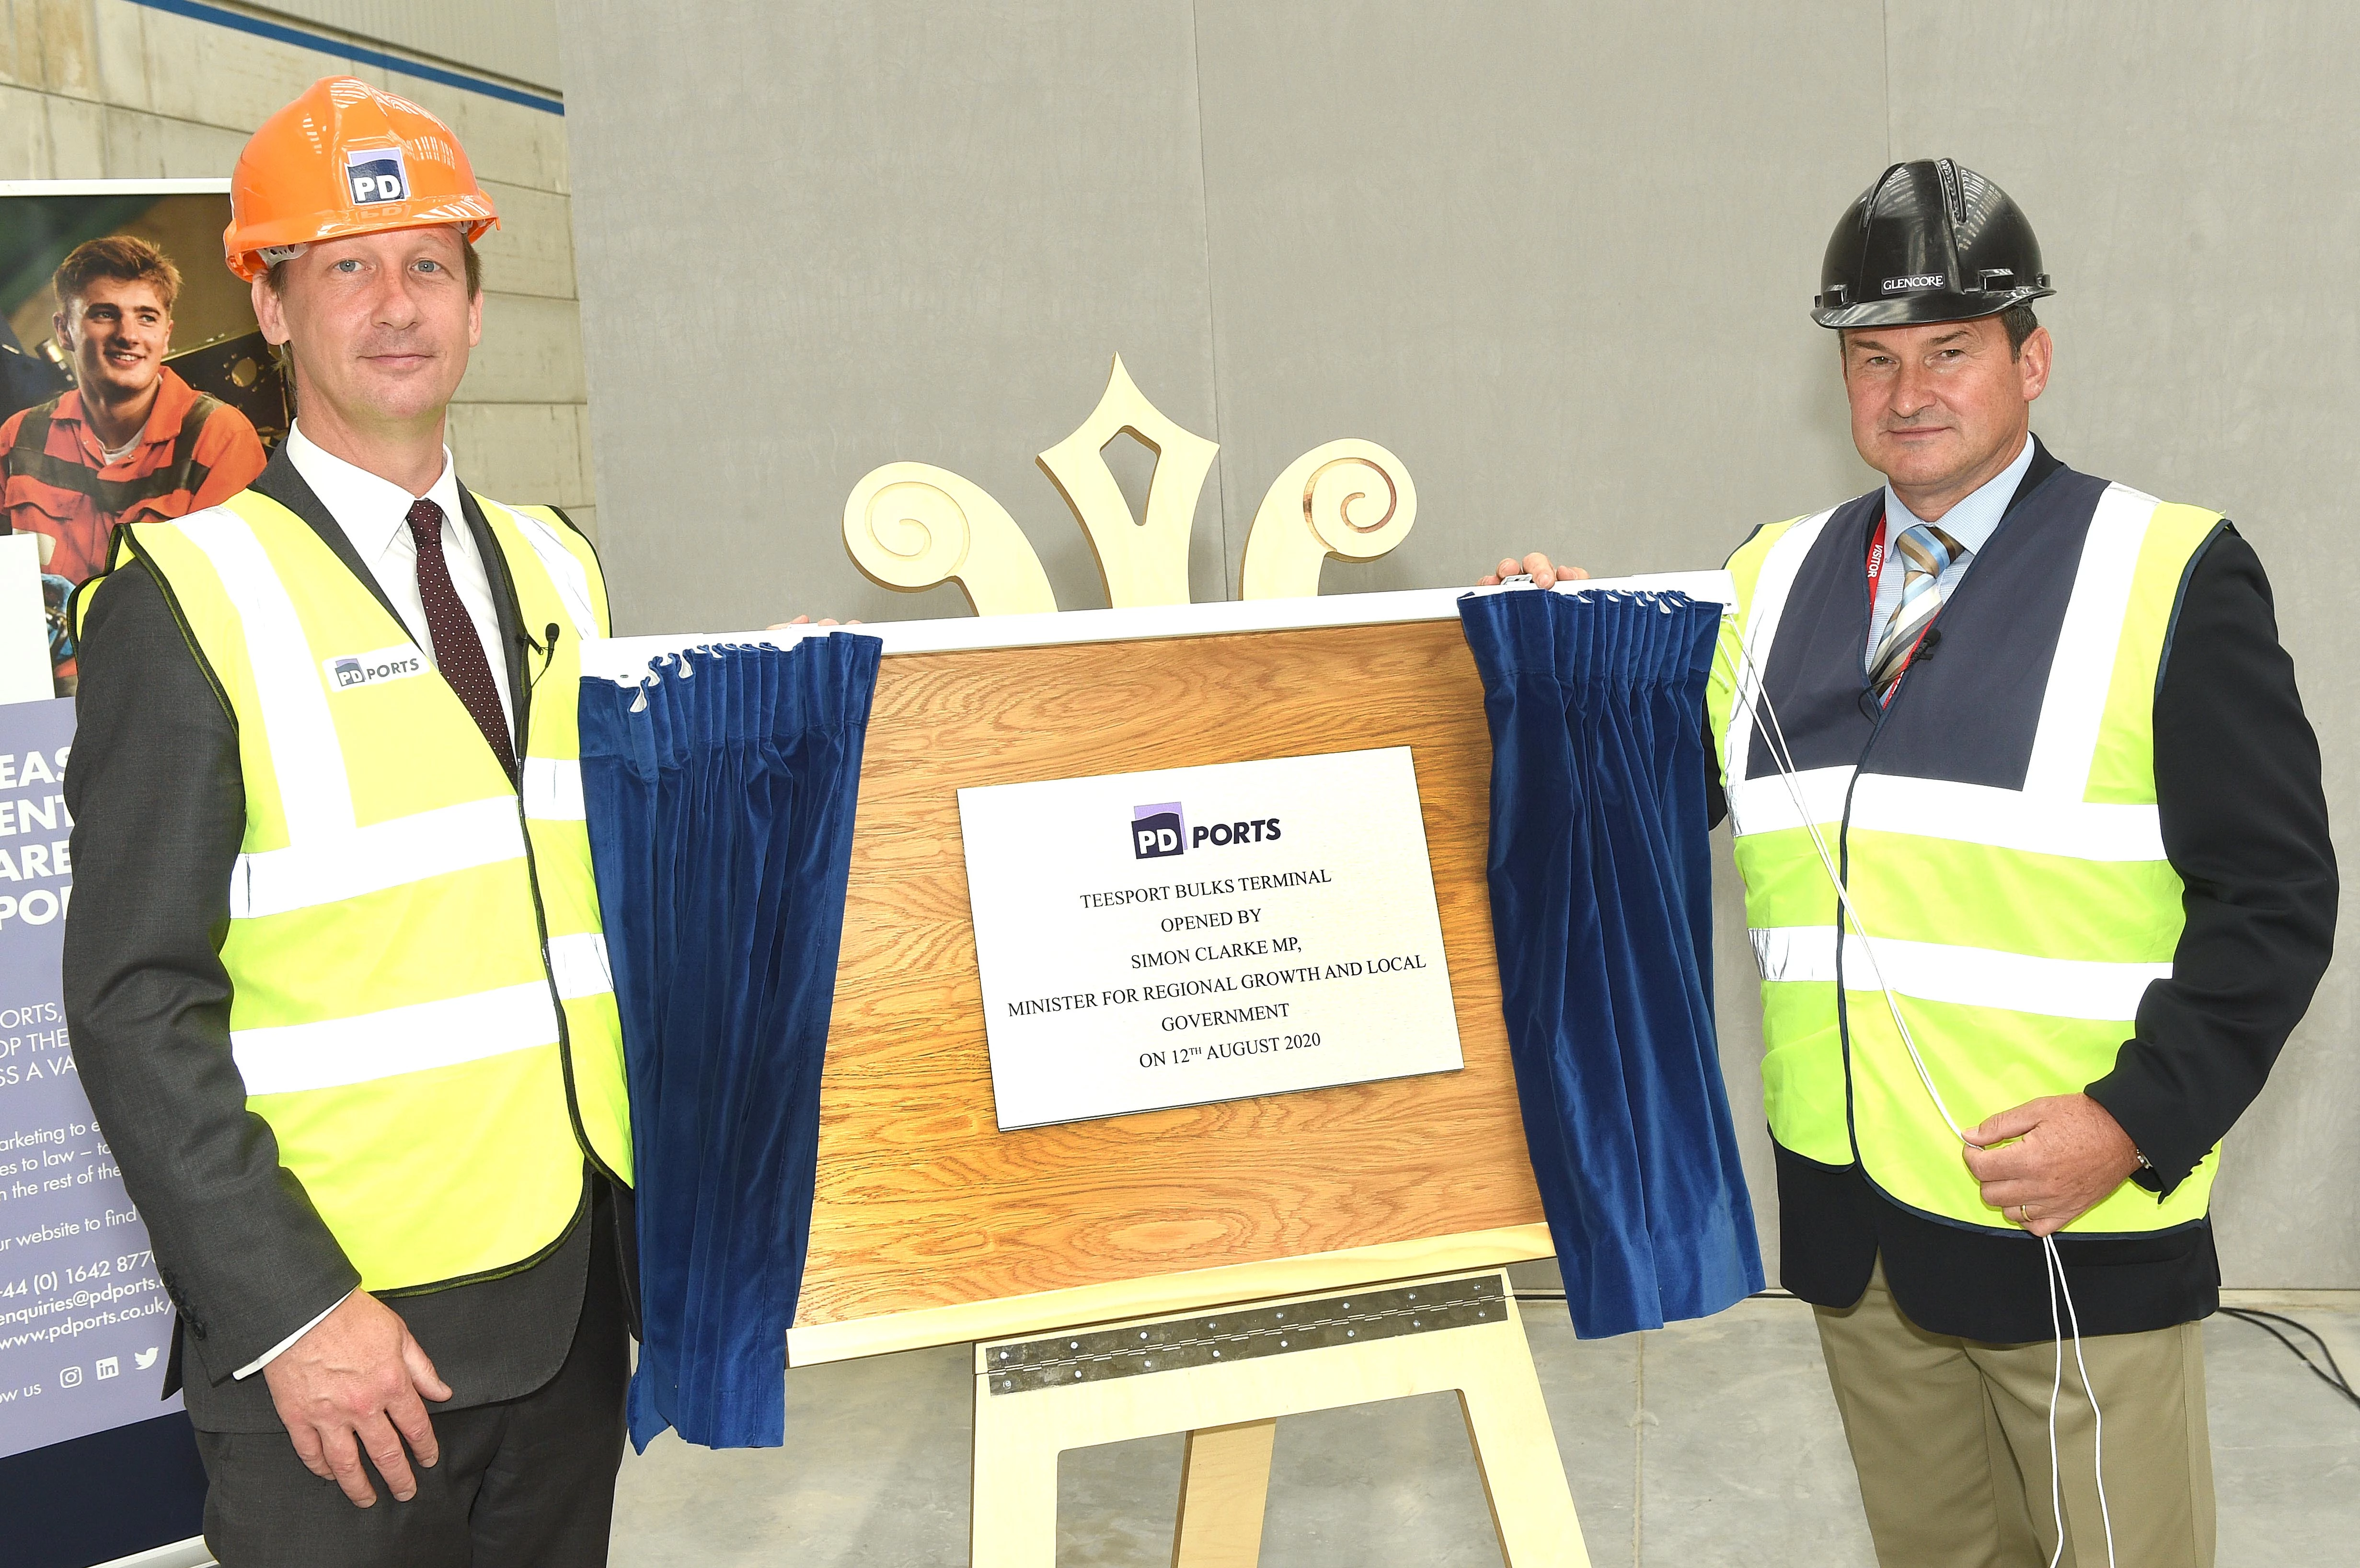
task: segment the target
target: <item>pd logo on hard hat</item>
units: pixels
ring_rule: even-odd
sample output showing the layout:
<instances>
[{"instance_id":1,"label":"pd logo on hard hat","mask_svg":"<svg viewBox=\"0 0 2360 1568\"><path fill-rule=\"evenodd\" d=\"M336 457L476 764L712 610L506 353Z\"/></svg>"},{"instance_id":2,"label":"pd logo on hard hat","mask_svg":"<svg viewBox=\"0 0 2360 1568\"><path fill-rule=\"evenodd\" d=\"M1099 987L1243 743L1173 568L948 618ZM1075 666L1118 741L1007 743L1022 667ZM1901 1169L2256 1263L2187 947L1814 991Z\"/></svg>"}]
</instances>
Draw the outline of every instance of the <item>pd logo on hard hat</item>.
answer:
<instances>
[{"instance_id":1,"label":"pd logo on hard hat","mask_svg":"<svg viewBox=\"0 0 2360 1568\"><path fill-rule=\"evenodd\" d=\"M1183 853L1185 835L1181 804L1176 802L1135 806L1132 836L1135 859L1160 858Z\"/></svg>"},{"instance_id":2,"label":"pd logo on hard hat","mask_svg":"<svg viewBox=\"0 0 2360 1568\"><path fill-rule=\"evenodd\" d=\"M355 205L378 204L406 200L409 196L403 150L399 148L347 149L344 154L348 184Z\"/></svg>"}]
</instances>

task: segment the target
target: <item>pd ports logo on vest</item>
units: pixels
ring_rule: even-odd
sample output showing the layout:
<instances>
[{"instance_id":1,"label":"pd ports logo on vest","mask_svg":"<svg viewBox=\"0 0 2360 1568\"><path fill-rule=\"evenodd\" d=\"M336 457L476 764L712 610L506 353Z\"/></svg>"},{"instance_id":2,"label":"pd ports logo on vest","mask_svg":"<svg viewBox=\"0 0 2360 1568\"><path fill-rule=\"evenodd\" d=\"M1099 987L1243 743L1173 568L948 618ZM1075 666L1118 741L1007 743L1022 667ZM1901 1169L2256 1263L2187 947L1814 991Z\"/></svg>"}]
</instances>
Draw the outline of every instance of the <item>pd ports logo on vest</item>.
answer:
<instances>
[{"instance_id":1,"label":"pd ports logo on vest","mask_svg":"<svg viewBox=\"0 0 2360 1568\"><path fill-rule=\"evenodd\" d=\"M1946 281L1946 274L1927 274L1889 278L1883 280L1882 291L1885 293L1944 288Z\"/></svg>"},{"instance_id":2,"label":"pd ports logo on vest","mask_svg":"<svg viewBox=\"0 0 2360 1568\"><path fill-rule=\"evenodd\" d=\"M408 196L406 165L401 148L349 149L344 152L347 181L355 205L379 204L405 200Z\"/></svg>"},{"instance_id":3,"label":"pd ports logo on vest","mask_svg":"<svg viewBox=\"0 0 2360 1568\"><path fill-rule=\"evenodd\" d=\"M344 690L411 677L426 673L427 667L421 652L413 646L403 645L356 655L337 656L322 662L333 689Z\"/></svg>"},{"instance_id":4,"label":"pd ports logo on vest","mask_svg":"<svg viewBox=\"0 0 2360 1568\"><path fill-rule=\"evenodd\" d=\"M1185 832L1180 803L1164 803L1135 806L1132 837L1135 859L1159 858L1182 854Z\"/></svg>"}]
</instances>

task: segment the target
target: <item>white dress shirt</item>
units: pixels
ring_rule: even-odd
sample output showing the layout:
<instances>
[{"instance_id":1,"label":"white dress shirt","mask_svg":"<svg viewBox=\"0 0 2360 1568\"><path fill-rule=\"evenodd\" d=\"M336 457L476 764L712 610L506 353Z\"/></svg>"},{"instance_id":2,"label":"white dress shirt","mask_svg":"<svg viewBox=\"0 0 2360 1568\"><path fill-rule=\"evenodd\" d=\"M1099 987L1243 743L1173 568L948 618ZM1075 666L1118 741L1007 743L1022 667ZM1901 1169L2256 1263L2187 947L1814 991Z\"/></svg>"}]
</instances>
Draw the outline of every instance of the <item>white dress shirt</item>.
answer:
<instances>
[{"instance_id":1,"label":"white dress shirt","mask_svg":"<svg viewBox=\"0 0 2360 1568\"><path fill-rule=\"evenodd\" d=\"M1934 524L1959 543L1965 554L1938 578L1937 585L1947 598L1981 553L2000 522L2029 466L2034 451L2034 440L2027 433L2022 450L2008 467L1959 501ZM1907 574L1889 559L1881 576L1872 613L1867 655L1872 660L1894 613L1900 607ZM1902 532L1923 522L1898 499L1889 482L1885 488L1885 536L1889 552Z\"/></svg>"},{"instance_id":2,"label":"white dress shirt","mask_svg":"<svg viewBox=\"0 0 2360 1568\"><path fill-rule=\"evenodd\" d=\"M415 499L402 488L331 455L305 437L298 422L290 430L284 445L290 461L348 538L432 667L435 658L417 577L417 547L407 516ZM462 513L453 464L446 447L442 473L425 496L442 509L442 548L454 589L477 631L514 738L515 715L505 653L500 647L488 574ZM260 1371L336 1310L333 1306L233 1375L241 1380Z\"/></svg>"},{"instance_id":3,"label":"white dress shirt","mask_svg":"<svg viewBox=\"0 0 2360 1568\"><path fill-rule=\"evenodd\" d=\"M304 436L298 420L284 444L290 461L344 532L432 666L435 658L417 577L417 544L407 521L415 499L432 499L442 510L442 551L457 597L475 627L514 740L515 709L505 651L501 648L489 576L461 508L459 490L447 447L441 475L422 498L330 454Z\"/></svg>"}]
</instances>

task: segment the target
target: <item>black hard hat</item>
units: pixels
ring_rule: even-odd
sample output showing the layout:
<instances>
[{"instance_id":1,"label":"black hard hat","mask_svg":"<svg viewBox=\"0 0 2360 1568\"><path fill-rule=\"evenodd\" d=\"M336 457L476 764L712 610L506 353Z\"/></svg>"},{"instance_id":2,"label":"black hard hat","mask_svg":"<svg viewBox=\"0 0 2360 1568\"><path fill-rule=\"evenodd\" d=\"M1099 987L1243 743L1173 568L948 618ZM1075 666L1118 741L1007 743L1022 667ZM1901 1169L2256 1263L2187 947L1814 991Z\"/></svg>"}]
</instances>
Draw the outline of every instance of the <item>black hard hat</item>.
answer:
<instances>
[{"instance_id":1,"label":"black hard hat","mask_svg":"<svg viewBox=\"0 0 2360 1568\"><path fill-rule=\"evenodd\" d=\"M2053 292L2032 228L2011 197L1985 178L1944 158L1894 164L1846 211L1829 243L1812 316L1817 324L1836 329L1942 323L1990 315Z\"/></svg>"}]
</instances>

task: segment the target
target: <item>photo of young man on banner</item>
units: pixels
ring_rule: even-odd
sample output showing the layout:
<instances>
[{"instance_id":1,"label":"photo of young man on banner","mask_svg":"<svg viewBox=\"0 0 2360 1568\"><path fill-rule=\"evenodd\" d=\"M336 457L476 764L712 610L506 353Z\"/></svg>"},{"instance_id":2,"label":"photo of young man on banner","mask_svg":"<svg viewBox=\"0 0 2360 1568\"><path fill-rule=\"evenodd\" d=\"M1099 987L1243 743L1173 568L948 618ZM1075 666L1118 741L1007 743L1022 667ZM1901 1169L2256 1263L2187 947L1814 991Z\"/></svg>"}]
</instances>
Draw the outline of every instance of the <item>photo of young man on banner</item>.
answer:
<instances>
[{"instance_id":1,"label":"photo of young man on banner","mask_svg":"<svg viewBox=\"0 0 2360 1568\"><path fill-rule=\"evenodd\" d=\"M225 195L139 192L1 197L8 221L0 230L0 510L6 531L36 537L57 695L71 695L77 670L64 602L80 584L105 569L115 531L125 523L181 516L235 495L257 475L290 422L283 379L236 282L207 264L184 274L175 254L207 259L228 212Z\"/></svg>"}]
</instances>

